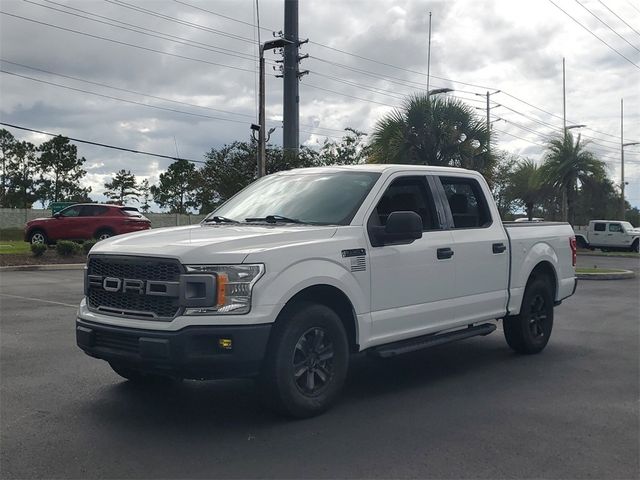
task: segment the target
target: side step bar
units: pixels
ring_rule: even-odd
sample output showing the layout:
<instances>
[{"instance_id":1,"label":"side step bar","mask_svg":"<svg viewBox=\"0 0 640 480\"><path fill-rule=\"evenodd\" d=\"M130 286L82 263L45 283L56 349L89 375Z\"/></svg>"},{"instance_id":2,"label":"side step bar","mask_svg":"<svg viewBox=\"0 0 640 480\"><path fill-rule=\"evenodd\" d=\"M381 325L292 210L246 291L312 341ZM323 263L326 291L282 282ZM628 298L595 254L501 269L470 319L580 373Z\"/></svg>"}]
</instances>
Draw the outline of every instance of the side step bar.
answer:
<instances>
[{"instance_id":1,"label":"side step bar","mask_svg":"<svg viewBox=\"0 0 640 480\"><path fill-rule=\"evenodd\" d=\"M491 323L487 323L474 326L470 326L464 329L452 331L440 334L432 334L374 347L370 352L371 355L382 358L387 358L428 348L476 336L484 336L490 334L496 329L496 325Z\"/></svg>"}]
</instances>

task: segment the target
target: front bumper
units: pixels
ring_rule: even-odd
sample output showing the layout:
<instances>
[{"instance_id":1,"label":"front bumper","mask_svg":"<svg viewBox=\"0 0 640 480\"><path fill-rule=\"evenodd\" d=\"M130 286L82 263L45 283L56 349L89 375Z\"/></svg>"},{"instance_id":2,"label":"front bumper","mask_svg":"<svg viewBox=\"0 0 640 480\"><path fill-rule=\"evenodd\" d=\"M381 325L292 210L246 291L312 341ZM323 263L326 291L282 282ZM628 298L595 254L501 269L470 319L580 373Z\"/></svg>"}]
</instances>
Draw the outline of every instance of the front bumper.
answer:
<instances>
[{"instance_id":1,"label":"front bumper","mask_svg":"<svg viewBox=\"0 0 640 480\"><path fill-rule=\"evenodd\" d=\"M190 326L177 331L161 331L137 329L99 324L76 319L76 335L77 345L88 355L119 365L137 369L143 372L160 374L193 379L211 379L253 377L259 374L266 349L272 324L232 326ZM230 349L222 348L219 344L219 339L231 339L232 345Z\"/></svg>"}]
</instances>

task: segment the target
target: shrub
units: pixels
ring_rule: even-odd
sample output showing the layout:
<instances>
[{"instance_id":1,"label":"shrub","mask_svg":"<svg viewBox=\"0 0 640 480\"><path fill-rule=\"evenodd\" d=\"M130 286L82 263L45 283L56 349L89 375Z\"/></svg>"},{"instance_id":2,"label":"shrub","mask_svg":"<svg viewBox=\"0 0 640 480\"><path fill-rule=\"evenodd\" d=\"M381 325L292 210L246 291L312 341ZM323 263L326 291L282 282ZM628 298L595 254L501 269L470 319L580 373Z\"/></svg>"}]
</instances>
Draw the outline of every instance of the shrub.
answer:
<instances>
[{"instance_id":1,"label":"shrub","mask_svg":"<svg viewBox=\"0 0 640 480\"><path fill-rule=\"evenodd\" d=\"M56 246L56 250L59 255L65 257L73 255L79 253L83 247L81 245L72 241L62 240L57 242Z\"/></svg>"},{"instance_id":2,"label":"shrub","mask_svg":"<svg viewBox=\"0 0 640 480\"><path fill-rule=\"evenodd\" d=\"M86 241L82 244L82 248L85 254L88 254L91 249L97 242L98 241L92 240L88 240L90 241Z\"/></svg>"},{"instance_id":3,"label":"shrub","mask_svg":"<svg viewBox=\"0 0 640 480\"><path fill-rule=\"evenodd\" d=\"M34 257L39 257L43 255L47 249L47 244L37 243L35 244L31 244L30 247L32 253Z\"/></svg>"}]
</instances>

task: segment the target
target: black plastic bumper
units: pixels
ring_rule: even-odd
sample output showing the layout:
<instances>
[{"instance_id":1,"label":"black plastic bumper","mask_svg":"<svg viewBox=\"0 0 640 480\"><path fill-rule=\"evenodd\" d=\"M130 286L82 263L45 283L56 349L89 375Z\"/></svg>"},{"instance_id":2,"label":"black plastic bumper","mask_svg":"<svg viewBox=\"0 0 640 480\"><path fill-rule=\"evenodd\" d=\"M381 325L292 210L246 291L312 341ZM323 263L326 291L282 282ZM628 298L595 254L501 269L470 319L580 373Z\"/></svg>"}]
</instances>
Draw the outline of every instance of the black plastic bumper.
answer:
<instances>
[{"instance_id":1,"label":"black plastic bumper","mask_svg":"<svg viewBox=\"0 0 640 480\"><path fill-rule=\"evenodd\" d=\"M272 325L230 326L195 326L172 332L164 332L108 326L84 321L77 319L76 324L76 335L77 345L88 355L119 365L137 369L144 372L155 373L191 379L212 379L250 377L259 374ZM221 346L220 339L231 340L231 347L224 341L225 347Z\"/></svg>"}]
</instances>

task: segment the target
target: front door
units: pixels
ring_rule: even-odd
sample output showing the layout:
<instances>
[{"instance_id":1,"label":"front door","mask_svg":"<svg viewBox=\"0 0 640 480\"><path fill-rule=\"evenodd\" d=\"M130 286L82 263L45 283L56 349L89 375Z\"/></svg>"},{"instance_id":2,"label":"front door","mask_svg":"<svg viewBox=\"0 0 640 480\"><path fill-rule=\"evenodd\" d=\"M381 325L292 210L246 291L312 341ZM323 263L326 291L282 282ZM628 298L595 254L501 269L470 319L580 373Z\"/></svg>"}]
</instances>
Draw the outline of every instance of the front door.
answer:
<instances>
[{"instance_id":1,"label":"front door","mask_svg":"<svg viewBox=\"0 0 640 480\"><path fill-rule=\"evenodd\" d=\"M441 228L438 212L425 175L398 174L390 177L368 216L368 226L384 226L390 213L397 211L413 211L422 217L423 229L423 238L404 243L372 247L370 239L372 343L379 344L428 333L444 328L454 320L450 303L455 296L454 259L446 253L453 241L451 232Z\"/></svg>"}]
</instances>

